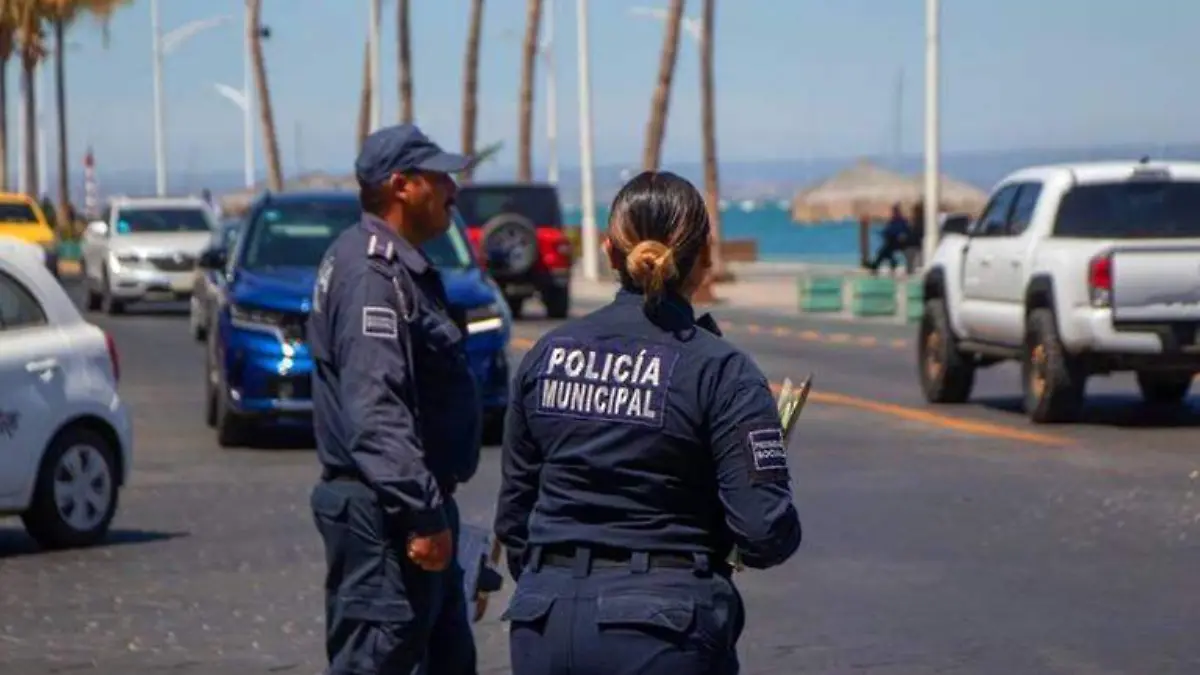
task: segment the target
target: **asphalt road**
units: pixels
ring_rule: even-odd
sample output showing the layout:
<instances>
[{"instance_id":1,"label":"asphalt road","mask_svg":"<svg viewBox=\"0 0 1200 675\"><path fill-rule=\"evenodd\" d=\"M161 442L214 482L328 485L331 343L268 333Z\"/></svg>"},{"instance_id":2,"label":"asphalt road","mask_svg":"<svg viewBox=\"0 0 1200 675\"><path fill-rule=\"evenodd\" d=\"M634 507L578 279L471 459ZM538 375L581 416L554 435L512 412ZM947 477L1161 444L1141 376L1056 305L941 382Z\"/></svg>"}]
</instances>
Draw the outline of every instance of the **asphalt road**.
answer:
<instances>
[{"instance_id":1,"label":"asphalt road","mask_svg":"<svg viewBox=\"0 0 1200 675\"><path fill-rule=\"evenodd\" d=\"M792 562L769 572L748 572L738 578L751 615L740 649L745 673L1169 674L1200 673L1200 452L1194 443L1200 412L1160 413L1138 405L1129 380L1098 381L1091 389L1103 394L1083 425L1034 429L1014 410L1018 380L1011 366L983 374L975 404L940 409L923 406L915 384L911 328L803 321L729 312L728 336L753 352L772 379L816 373L817 388L791 448L796 493L805 527L805 543ZM122 356L122 392L135 416L136 464L109 544L89 551L38 552L13 521L0 521L0 675L54 672L232 674L319 673L322 647L322 558L306 500L317 470L308 440L299 438L256 449L223 452L202 420L202 350L188 336L183 308L93 319L114 334ZM488 448L476 479L459 493L465 520L490 524L498 480L498 449ZM506 632L497 617L509 594L507 588L477 629L481 673L507 673ZM536 320L520 323L513 353L527 347L549 324Z\"/></svg>"}]
</instances>

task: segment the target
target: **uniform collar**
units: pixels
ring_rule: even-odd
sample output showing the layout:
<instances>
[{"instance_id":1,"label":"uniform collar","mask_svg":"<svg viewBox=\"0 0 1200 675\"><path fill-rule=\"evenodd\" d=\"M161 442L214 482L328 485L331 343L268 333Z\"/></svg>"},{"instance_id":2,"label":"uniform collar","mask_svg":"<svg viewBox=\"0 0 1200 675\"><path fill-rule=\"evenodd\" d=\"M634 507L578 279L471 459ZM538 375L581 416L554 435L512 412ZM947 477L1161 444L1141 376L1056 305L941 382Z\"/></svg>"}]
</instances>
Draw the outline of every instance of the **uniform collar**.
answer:
<instances>
[{"instance_id":1,"label":"uniform collar","mask_svg":"<svg viewBox=\"0 0 1200 675\"><path fill-rule=\"evenodd\" d=\"M617 293L614 301L616 305L629 306L638 305L646 307L647 315L654 323L668 330L679 332L698 326L720 336L720 331L709 313L697 318L691 304L679 294L669 293L655 305L645 306L645 297L643 293L635 289L621 288Z\"/></svg>"},{"instance_id":2,"label":"uniform collar","mask_svg":"<svg viewBox=\"0 0 1200 675\"><path fill-rule=\"evenodd\" d=\"M363 214L362 225L372 237L369 246L368 255L380 255L390 259L394 258L399 260L414 274L422 274L429 269L430 265L424 253L394 231L390 225L381 219L371 214Z\"/></svg>"}]
</instances>

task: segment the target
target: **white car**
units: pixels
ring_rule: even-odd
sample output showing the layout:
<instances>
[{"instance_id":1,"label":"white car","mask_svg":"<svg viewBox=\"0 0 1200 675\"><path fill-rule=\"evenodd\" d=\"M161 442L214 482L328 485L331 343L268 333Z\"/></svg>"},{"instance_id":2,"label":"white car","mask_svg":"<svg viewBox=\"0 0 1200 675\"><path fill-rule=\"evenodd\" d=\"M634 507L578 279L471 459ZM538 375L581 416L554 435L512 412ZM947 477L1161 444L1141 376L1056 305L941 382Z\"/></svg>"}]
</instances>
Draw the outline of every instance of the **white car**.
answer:
<instances>
[{"instance_id":1,"label":"white car","mask_svg":"<svg viewBox=\"0 0 1200 675\"><path fill-rule=\"evenodd\" d=\"M41 257L24 242L0 242L0 476L0 515L20 515L29 534L45 548L83 547L103 539L116 512L119 489L125 484L131 468L131 422L127 409L118 394L119 362L115 344L107 333L84 320L67 293L41 262Z\"/></svg>"},{"instance_id":2,"label":"white car","mask_svg":"<svg viewBox=\"0 0 1200 675\"><path fill-rule=\"evenodd\" d=\"M924 280L924 317L920 330L920 379L926 398L933 403L958 403L969 398L976 369L1011 360L1022 364L1025 408L1034 422L1067 422L1076 419L1083 405L1088 378L1132 370L1146 402L1166 406L1184 401L1200 368L1200 163L1143 160L1035 167L1009 174L995 188L982 216L967 228L947 227Z\"/></svg>"},{"instance_id":3,"label":"white car","mask_svg":"<svg viewBox=\"0 0 1200 675\"><path fill-rule=\"evenodd\" d=\"M87 226L81 245L81 263L89 310L102 310L110 314L121 313L127 304L142 301L166 301L189 300L192 294L197 260L217 228L212 210L199 198L122 199L112 202L106 220L94 221Z\"/></svg>"}]
</instances>

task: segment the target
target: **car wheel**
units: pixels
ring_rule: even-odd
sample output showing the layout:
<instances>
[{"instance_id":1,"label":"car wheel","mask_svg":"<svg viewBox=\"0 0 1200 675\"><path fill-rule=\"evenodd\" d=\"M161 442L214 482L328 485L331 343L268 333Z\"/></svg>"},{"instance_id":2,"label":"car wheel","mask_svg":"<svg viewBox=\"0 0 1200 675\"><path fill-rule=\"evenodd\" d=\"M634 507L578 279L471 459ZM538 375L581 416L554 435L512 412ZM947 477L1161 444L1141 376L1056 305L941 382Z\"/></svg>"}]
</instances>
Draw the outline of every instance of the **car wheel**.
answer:
<instances>
[{"instance_id":1,"label":"car wheel","mask_svg":"<svg viewBox=\"0 0 1200 675\"><path fill-rule=\"evenodd\" d=\"M521 277L529 273L537 261L539 255L536 226L525 217L515 214L499 214L484 224L481 236L481 246L488 262L488 268L494 277L506 279Z\"/></svg>"},{"instance_id":2,"label":"car wheel","mask_svg":"<svg viewBox=\"0 0 1200 675\"><path fill-rule=\"evenodd\" d=\"M543 304L546 308L547 316L552 319L564 319L568 317L570 306L570 294L568 288L555 286L546 288L542 291L541 296Z\"/></svg>"},{"instance_id":3,"label":"car wheel","mask_svg":"<svg viewBox=\"0 0 1200 675\"><path fill-rule=\"evenodd\" d=\"M519 319L522 314L524 306L525 298L519 297L512 297L506 296L505 300L509 307L511 315L515 319Z\"/></svg>"},{"instance_id":4,"label":"car wheel","mask_svg":"<svg viewBox=\"0 0 1200 675\"><path fill-rule=\"evenodd\" d=\"M218 416L217 411L217 387L215 370L212 365L211 357L205 362L205 421L207 426L211 428L216 428Z\"/></svg>"},{"instance_id":5,"label":"car wheel","mask_svg":"<svg viewBox=\"0 0 1200 675\"><path fill-rule=\"evenodd\" d=\"M1176 405L1182 403L1190 391L1194 373L1164 373L1138 372L1136 376L1139 388L1145 401L1150 404L1161 405Z\"/></svg>"},{"instance_id":6,"label":"car wheel","mask_svg":"<svg viewBox=\"0 0 1200 675\"><path fill-rule=\"evenodd\" d=\"M190 304L189 322L192 335L195 341L200 342L205 342L207 335L206 327L204 322L198 315L198 310L196 306L197 302L194 296Z\"/></svg>"},{"instance_id":7,"label":"car wheel","mask_svg":"<svg viewBox=\"0 0 1200 675\"><path fill-rule=\"evenodd\" d=\"M215 392L213 396L215 409L214 418L214 425L216 429L218 445L223 448L234 448L246 445L250 425L247 420L239 416L232 408L229 398L228 388L222 383L218 383L214 386Z\"/></svg>"},{"instance_id":8,"label":"car wheel","mask_svg":"<svg viewBox=\"0 0 1200 675\"><path fill-rule=\"evenodd\" d=\"M1030 313L1027 319L1025 347L1022 368L1024 407L1031 420L1037 423L1065 423L1075 421L1082 411L1086 382L1086 375L1081 364L1065 350L1059 338L1054 314L1049 309L1036 309Z\"/></svg>"},{"instance_id":9,"label":"car wheel","mask_svg":"<svg viewBox=\"0 0 1200 675\"><path fill-rule=\"evenodd\" d=\"M943 301L935 299L925 303L918 339L918 365L920 382L925 399L932 403L963 403L969 399L973 387L975 367L969 356L960 351L957 340L950 327L948 314Z\"/></svg>"},{"instance_id":10,"label":"car wheel","mask_svg":"<svg viewBox=\"0 0 1200 675\"><path fill-rule=\"evenodd\" d=\"M115 315L123 313L125 308L124 302L114 297L110 281L106 270L102 276L102 297L100 309L106 314L111 315Z\"/></svg>"},{"instance_id":11,"label":"car wheel","mask_svg":"<svg viewBox=\"0 0 1200 675\"><path fill-rule=\"evenodd\" d=\"M49 549L73 548L95 544L106 536L118 503L116 450L99 434L83 427L67 428L54 438L42 461L30 508L21 516L26 530L42 547Z\"/></svg>"}]
</instances>

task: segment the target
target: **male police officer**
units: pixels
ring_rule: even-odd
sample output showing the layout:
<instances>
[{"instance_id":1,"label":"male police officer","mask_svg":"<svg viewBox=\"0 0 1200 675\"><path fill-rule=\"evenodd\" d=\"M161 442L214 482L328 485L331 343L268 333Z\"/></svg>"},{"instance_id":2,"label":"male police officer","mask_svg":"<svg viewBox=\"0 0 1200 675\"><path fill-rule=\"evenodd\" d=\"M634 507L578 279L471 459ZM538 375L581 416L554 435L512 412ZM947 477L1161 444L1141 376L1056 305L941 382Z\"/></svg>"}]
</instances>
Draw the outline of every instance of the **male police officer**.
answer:
<instances>
[{"instance_id":1,"label":"male police officer","mask_svg":"<svg viewBox=\"0 0 1200 675\"><path fill-rule=\"evenodd\" d=\"M447 232L456 187L450 175L468 167L469 159L444 152L413 125L382 128L367 138L355 165L364 213L361 222L347 229L332 243L319 268L308 335L316 365L313 381L314 423L323 476L311 495L312 508L327 556L326 598L328 675L410 673L419 665L438 675L474 675L475 653L462 586L462 571L453 559L459 514L451 497L456 485L472 477L479 459L480 426L478 394L463 351L463 318L452 315L440 276L417 246Z\"/></svg>"}]
</instances>

